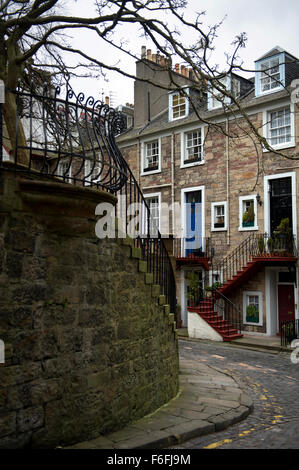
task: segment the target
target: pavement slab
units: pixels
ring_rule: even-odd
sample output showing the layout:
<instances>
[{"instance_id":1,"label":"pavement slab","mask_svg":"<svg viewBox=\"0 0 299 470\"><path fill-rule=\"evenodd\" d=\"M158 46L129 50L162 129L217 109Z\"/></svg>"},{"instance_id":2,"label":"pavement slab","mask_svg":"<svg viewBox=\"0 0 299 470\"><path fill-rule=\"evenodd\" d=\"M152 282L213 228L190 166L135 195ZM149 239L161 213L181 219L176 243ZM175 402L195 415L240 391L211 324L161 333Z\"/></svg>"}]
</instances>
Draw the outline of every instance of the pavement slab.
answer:
<instances>
[{"instance_id":1,"label":"pavement slab","mask_svg":"<svg viewBox=\"0 0 299 470\"><path fill-rule=\"evenodd\" d=\"M237 380L227 372L223 372L214 367L210 367L195 360L180 358L180 391L176 398L153 413L127 426L120 430L92 440L81 442L65 448L70 449L160 449L182 443L192 438L209 434L219 430L225 429L231 425L246 418L253 411L253 402L250 396L243 390Z\"/></svg>"}]
</instances>

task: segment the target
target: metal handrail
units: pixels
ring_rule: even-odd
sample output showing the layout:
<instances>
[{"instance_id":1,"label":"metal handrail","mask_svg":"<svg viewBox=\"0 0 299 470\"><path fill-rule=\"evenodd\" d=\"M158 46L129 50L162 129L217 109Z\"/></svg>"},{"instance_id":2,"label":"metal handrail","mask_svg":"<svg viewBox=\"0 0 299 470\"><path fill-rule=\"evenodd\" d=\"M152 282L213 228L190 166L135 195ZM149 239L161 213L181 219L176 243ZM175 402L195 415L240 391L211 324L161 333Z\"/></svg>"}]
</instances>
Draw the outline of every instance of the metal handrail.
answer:
<instances>
[{"instance_id":1,"label":"metal handrail","mask_svg":"<svg viewBox=\"0 0 299 470\"><path fill-rule=\"evenodd\" d=\"M150 210L134 176L116 144L115 137L121 132L124 123L122 114L99 100L97 101L92 97L85 98L82 92L77 97L67 84L64 100L59 97L62 89L44 86L39 94L19 88L15 90L5 90L14 95L16 104L16 129L12 152L12 162L8 167L4 164L2 154L0 154L0 169L13 170L17 173L40 174L55 181L90 186L111 192L118 197L117 214L124 230L124 235L130 235L133 239L134 246L141 248L142 259L147 261L147 272L152 274L154 283L160 285L160 293L164 295L176 320L176 290L174 274L170 258L159 231L155 226ZM134 230L127 230L132 220L131 208L139 203L138 222ZM25 132L25 141L20 134L23 128ZM2 123L2 107L0 113L0 128ZM20 161L20 155L25 156L25 160ZM3 135L1 131L1 148ZM61 163L65 164L61 170Z\"/></svg>"}]
</instances>

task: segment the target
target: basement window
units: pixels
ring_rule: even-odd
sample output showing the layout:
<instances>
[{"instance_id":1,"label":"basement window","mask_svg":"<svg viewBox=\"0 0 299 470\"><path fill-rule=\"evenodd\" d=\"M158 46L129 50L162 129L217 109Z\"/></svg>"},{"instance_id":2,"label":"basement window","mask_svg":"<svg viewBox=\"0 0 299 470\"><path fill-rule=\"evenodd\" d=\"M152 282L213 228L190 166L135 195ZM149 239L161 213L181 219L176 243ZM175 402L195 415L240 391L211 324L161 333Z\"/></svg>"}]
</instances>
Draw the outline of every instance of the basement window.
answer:
<instances>
[{"instance_id":1,"label":"basement window","mask_svg":"<svg viewBox=\"0 0 299 470\"><path fill-rule=\"evenodd\" d=\"M258 291L243 291L243 323L251 325L261 326L263 325L262 302L262 292Z\"/></svg>"}]
</instances>

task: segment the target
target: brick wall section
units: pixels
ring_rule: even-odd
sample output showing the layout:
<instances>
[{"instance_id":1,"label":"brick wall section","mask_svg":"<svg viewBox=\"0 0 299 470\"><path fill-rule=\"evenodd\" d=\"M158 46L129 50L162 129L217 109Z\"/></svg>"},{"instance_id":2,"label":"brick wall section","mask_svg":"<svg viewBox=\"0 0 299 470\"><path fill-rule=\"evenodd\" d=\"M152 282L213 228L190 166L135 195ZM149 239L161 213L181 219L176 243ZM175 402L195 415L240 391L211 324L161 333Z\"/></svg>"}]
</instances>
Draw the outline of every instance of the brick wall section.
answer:
<instances>
[{"instance_id":1,"label":"brick wall section","mask_svg":"<svg viewBox=\"0 0 299 470\"><path fill-rule=\"evenodd\" d=\"M130 246L116 239L98 240L94 234L94 220L81 217L65 218L63 225L54 222L65 217L57 215L49 222L50 216L21 209L20 199L15 192L15 181L13 177L2 178L0 194L0 338L4 340L6 348L6 363L0 366L0 448L33 447L52 447L70 444L118 429L130 422L152 412L175 396L178 390L178 344L173 319L169 314L169 306L164 306L157 286L150 285L151 279L144 272L144 268ZM79 226L85 230L75 230Z\"/></svg>"}]
</instances>

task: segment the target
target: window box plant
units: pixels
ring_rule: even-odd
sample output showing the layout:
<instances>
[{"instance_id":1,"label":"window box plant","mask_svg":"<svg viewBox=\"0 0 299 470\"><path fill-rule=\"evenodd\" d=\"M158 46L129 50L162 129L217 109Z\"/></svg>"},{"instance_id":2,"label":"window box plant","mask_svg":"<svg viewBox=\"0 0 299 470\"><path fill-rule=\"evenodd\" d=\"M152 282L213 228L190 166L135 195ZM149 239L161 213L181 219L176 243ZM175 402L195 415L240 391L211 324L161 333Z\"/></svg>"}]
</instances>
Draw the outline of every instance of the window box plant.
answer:
<instances>
[{"instance_id":1,"label":"window box plant","mask_svg":"<svg viewBox=\"0 0 299 470\"><path fill-rule=\"evenodd\" d=\"M248 305L246 309L246 322L254 323L258 323L259 321L259 311L257 306L255 305Z\"/></svg>"},{"instance_id":2,"label":"window box plant","mask_svg":"<svg viewBox=\"0 0 299 470\"><path fill-rule=\"evenodd\" d=\"M254 219L255 217L253 204L252 203L244 213L242 219L242 226L245 227L249 227L254 226Z\"/></svg>"}]
</instances>

